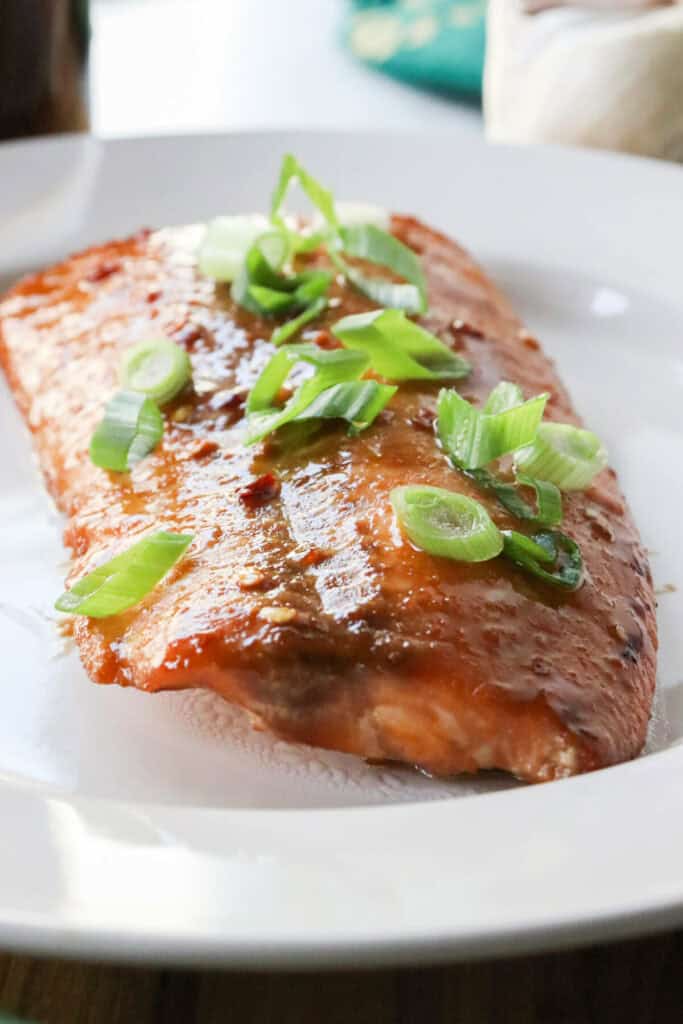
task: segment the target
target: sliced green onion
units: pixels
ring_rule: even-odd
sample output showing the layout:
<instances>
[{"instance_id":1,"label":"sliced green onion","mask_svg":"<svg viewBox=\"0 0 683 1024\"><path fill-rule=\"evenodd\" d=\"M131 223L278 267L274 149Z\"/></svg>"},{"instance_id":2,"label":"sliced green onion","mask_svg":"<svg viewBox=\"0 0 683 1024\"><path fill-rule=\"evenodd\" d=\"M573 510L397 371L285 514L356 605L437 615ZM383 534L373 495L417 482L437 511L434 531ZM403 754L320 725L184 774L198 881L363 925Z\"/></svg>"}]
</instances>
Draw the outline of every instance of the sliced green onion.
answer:
<instances>
[{"instance_id":1,"label":"sliced green onion","mask_svg":"<svg viewBox=\"0 0 683 1024\"><path fill-rule=\"evenodd\" d=\"M193 539L192 535L171 533L160 531L144 538L122 553L116 556L79 580L56 601L55 608L59 611L98 618L103 618L121 613L139 603L157 584L184 554Z\"/></svg>"},{"instance_id":2,"label":"sliced green onion","mask_svg":"<svg viewBox=\"0 0 683 1024\"><path fill-rule=\"evenodd\" d=\"M234 280L231 293L234 302L259 315L273 315L308 306L327 292L333 276L327 271L316 269L304 271L299 274L283 274L282 269L292 253L289 235L285 231L277 229L259 236L247 252L244 263Z\"/></svg>"},{"instance_id":3,"label":"sliced green onion","mask_svg":"<svg viewBox=\"0 0 683 1024\"><path fill-rule=\"evenodd\" d=\"M288 153L283 160L279 178L271 200L271 223L287 241L288 253L310 251L326 243L329 257L353 286L380 305L417 313L425 312L427 306L426 283L419 259L412 250L375 223L354 223L342 227L336 211L333 195L305 170L295 157ZM243 265L233 272L233 300L253 312L268 314L287 310L287 300L267 294L260 296L253 286L265 287L278 292L297 290L297 304L305 306L328 290L325 283L301 287L300 275L288 278L287 285L272 273L276 263L281 267L282 259L266 258L266 273L258 252L258 246L254 244ZM318 212L318 218L325 225L324 230L302 235L289 229L282 215L282 207L290 187L297 180ZM367 273L346 263L341 253L387 268L404 280L397 283Z\"/></svg>"},{"instance_id":4,"label":"sliced green onion","mask_svg":"<svg viewBox=\"0 0 683 1024\"><path fill-rule=\"evenodd\" d=\"M332 253L331 257L337 266L352 286L358 291L378 306L404 310L409 314L418 314L423 310L418 290L413 285L393 283L380 277L369 276L345 263L337 254Z\"/></svg>"},{"instance_id":5,"label":"sliced green onion","mask_svg":"<svg viewBox=\"0 0 683 1024\"><path fill-rule=\"evenodd\" d=\"M268 314L276 314L289 309L293 306L295 301L293 295L288 292L276 290L263 286L254 284L250 284L248 288L248 295L256 304L259 308L261 312Z\"/></svg>"},{"instance_id":6,"label":"sliced green onion","mask_svg":"<svg viewBox=\"0 0 683 1024\"><path fill-rule=\"evenodd\" d=\"M293 366L301 360L316 368L316 374L301 386L304 387L315 384L317 389L308 388L313 397L322 390L335 384L358 379L369 366L369 358L363 353L347 351L342 349L324 350L313 344L302 343L289 345L281 349L269 360L253 387L247 399L246 408L247 413L273 411L272 407Z\"/></svg>"},{"instance_id":7,"label":"sliced green onion","mask_svg":"<svg viewBox=\"0 0 683 1024\"><path fill-rule=\"evenodd\" d=\"M302 233L289 232L290 241L292 245L294 254L309 253L318 249L325 244L326 244L330 237L330 230L326 229L321 231L310 231L310 229L304 229Z\"/></svg>"},{"instance_id":8,"label":"sliced green onion","mask_svg":"<svg viewBox=\"0 0 683 1024\"><path fill-rule=\"evenodd\" d=\"M335 201L336 214L339 222L344 227L372 225L385 231L389 228L391 219L388 211L383 207L368 202L346 201ZM324 219L317 213L313 220L313 228L318 229L324 227Z\"/></svg>"},{"instance_id":9,"label":"sliced green onion","mask_svg":"<svg viewBox=\"0 0 683 1024\"><path fill-rule=\"evenodd\" d=\"M273 356L260 375L247 400L248 425L246 443L253 444L281 427L298 419L301 415L322 392L341 383L358 380L369 364L369 359L364 353L342 350L324 350L312 344L299 344L283 347ZM315 366L315 374L302 383L284 406L280 409L272 407L278 393L285 382L292 368L300 360Z\"/></svg>"},{"instance_id":10,"label":"sliced green onion","mask_svg":"<svg viewBox=\"0 0 683 1024\"><path fill-rule=\"evenodd\" d=\"M524 567L528 563L552 564L556 559L556 549L554 543L549 545L547 541L542 544L532 538L514 531L503 531L504 541L504 549L507 555Z\"/></svg>"},{"instance_id":11,"label":"sliced green onion","mask_svg":"<svg viewBox=\"0 0 683 1024\"><path fill-rule=\"evenodd\" d=\"M515 484L501 480L484 468L468 470L451 457L450 461L453 466L474 482L483 491L494 495L499 502L510 514L522 519L533 519L534 511L521 497Z\"/></svg>"},{"instance_id":12,"label":"sliced green onion","mask_svg":"<svg viewBox=\"0 0 683 1024\"><path fill-rule=\"evenodd\" d=\"M383 306L404 309L409 312L422 313L427 310L427 293L426 282L419 258L413 251L392 235L371 224L365 224L342 228L339 233L344 254L385 267L401 277L408 284L399 284L369 276L354 268L350 268L341 260L340 267L354 286L364 294Z\"/></svg>"},{"instance_id":13,"label":"sliced green onion","mask_svg":"<svg viewBox=\"0 0 683 1024\"><path fill-rule=\"evenodd\" d=\"M295 296L297 303L304 305L311 303L326 294L332 281L332 274L327 271L321 270L309 270L297 275L294 279L296 283Z\"/></svg>"},{"instance_id":14,"label":"sliced green onion","mask_svg":"<svg viewBox=\"0 0 683 1024\"><path fill-rule=\"evenodd\" d=\"M521 388L516 384L506 381L501 381L490 393L482 411L486 414L496 415L523 404L524 400L523 394Z\"/></svg>"},{"instance_id":15,"label":"sliced green onion","mask_svg":"<svg viewBox=\"0 0 683 1024\"><path fill-rule=\"evenodd\" d=\"M486 492L492 493L503 507L512 515L522 520L545 526L558 525L562 519L562 500L560 490L549 482L536 480L518 475L516 483L504 481L484 469L467 470L453 459L451 461L454 466ZM537 504L536 510L521 497L518 484L533 488L536 494Z\"/></svg>"},{"instance_id":16,"label":"sliced green onion","mask_svg":"<svg viewBox=\"0 0 683 1024\"><path fill-rule=\"evenodd\" d=\"M413 544L431 554L466 562L482 562L496 557L503 550L503 537L483 506L469 497L436 487L411 485L395 488L391 493L391 501L400 527Z\"/></svg>"},{"instance_id":17,"label":"sliced green onion","mask_svg":"<svg viewBox=\"0 0 683 1024\"><path fill-rule=\"evenodd\" d=\"M327 229L327 233L318 234L314 241L316 245L324 241L333 242L334 250L341 249L348 255L388 268L404 280L407 284L398 284L368 275L356 268L348 266L336 251L329 252L334 262L354 287L380 305L405 309L410 312L421 313L427 309L426 283L419 260L415 253L392 235L373 223L352 224L342 228L335 206L333 195L305 170L291 153L284 158L278 183L272 197L271 208L271 222L286 231L286 226L281 214L281 209L290 186L296 180L318 211ZM306 244L306 240L294 240L294 246L299 249Z\"/></svg>"},{"instance_id":18,"label":"sliced green onion","mask_svg":"<svg viewBox=\"0 0 683 1024\"><path fill-rule=\"evenodd\" d=\"M163 419L157 406L141 392L121 391L114 396L106 407L104 417L93 434L90 445L90 459L96 466L106 469L125 473L156 447L163 435Z\"/></svg>"},{"instance_id":19,"label":"sliced green onion","mask_svg":"<svg viewBox=\"0 0 683 1024\"><path fill-rule=\"evenodd\" d=\"M278 393L284 384L293 366L298 360L298 355L287 347L274 355L266 365L253 386L247 398L246 407L247 414L271 410Z\"/></svg>"},{"instance_id":20,"label":"sliced green onion","mask_svg":"<svg viewBox=\"0 0 683 1024\"><path fill-rule=\"evenodd\" d=\"M607 464L607 452L597 436L592 432L566 424L548 422L540 425L533 443L516 453L515 464L534 477L552 482L565 491L584 490Z\"/></svg>"},{"instance_id":21,"label":"sliced green onion","mask_svg":"<svg viewBox=\"0 0 683 1024\"><path fill-rule=\"evenodd\" d=\"M395 380L462 378L472 370L469 364L445 345L435 336L407 318L403 312L395 309L389 309L347 316L332 326L332 333L342 341L347 348L366 352L370 358L372 368L384 377Z\"/></svg>"},{"instance_id":22,"label":"sliced green onion","mask_svg":"<svg viewBox=\"0 0 683 1024\"><path fill-rule=\"evenodd\" d=\"M299 333L302 328L315 319L327 308L328 302L326 298L322 297L317 299L305 310L300 315L277 328L273 333L271 337L271 342L276 346L280 345L294 337Z\"/></svg>"},{"instance_id":23,"label":"sliced green onion","mask_svg":"<svg viewBox=\"0 0 683 1024\"><path fill-rule=\"evenodd\" d=\"M259 236L245 254L244 268L238 276L243 275L250 285L256 285L282 292L294 291L297 281L281 272L291 253L291 247L287 233L277 230L272 230Z\"/></svg>"},{"instance_id":24,"label":"sliced green onion","mask_svg":"<svg viewBox=\"0 0 683 1024\"><path fill-rule=\"evenodd\" d=\"M191 379L191 363L185 350L167 338L154 338L137 344L125 353L122 365L121 378L123 386L130 390L143 393L161 406L176 396Z\"/></svg>"},{"instance_id":25,"label":"sliced green onion","mask_svg":"<svg viewBox=\"0 0 683 1024\"><path fill-rule=\"evenodd\" d=\"M251 294L251 282L246 261L245 261L238 271L233 281L230 293L232 299L236 304L253 313L260 316L263 312L256 300Z\"/></svg>"},{"instance_id":26,"label":"sliced green onion","mask_svg":"<svg viewBox=\"0 0 683 1024\"><path fill-rule=\"evenodd\" d=\"M479 468L506 454L531 443L536 435L548 396L543 394L522 404L497 413L481 412L465 400L454 390L442 390L439 396L438 407L438 435L445 450L457 463L468 469Z\"/></svg>"},{"instance_id":27,"label":"sliced green onion","mask_svg":"<svg viewBox=\"0 0 683 1024\"><path fill-rule=\"evenodd\" d=\"M343 419L349 423L349 434L355 435L368 427L391 399L397 390L396 386L384 385L372 380L363 380L337 384L324 390L301 412L289 422L323 419Z\"/></svg>"},{"instance_id":28,"label":"sliced green onion","mask_svg":"<svg viewBox=\"0 0 683 1024\"><path fill-rule=\"evenodd\" d=\"M367 360L357 359L358 353L342 353L356 355L356 361L349 360L337 366L318 367L314 375L300 385L282 409L273 409L271 402L268 407L260 403L265 399L266 386L260 379L256 386L258 405L258 409L251 394L247 406L249 417L246 444L252 444L300 417L314 399L326 389L350 380L355 380L368 368ZM291 361L284 379L287 379L292 363ZM285 354L287 350L282 348L278 355ZM278 374L282 374L282 368L278 366ZM274 384L274 373L270 371L272 375L271 380Z\"/></svg>"},{"instance_id":29,"label":"sliced green onion","mask_svg":"<svg viewBox=\"0 0 683 1024\"><path fill-rule=\"evenodd\" d=\"M563 512L561 491L550 481L541 480L518 473L516 479L519 484L531 488L535 491L537 506L537 511L530 516L525 515L521 517L545 526L556 526L562 521Z\"/></svg>"},{"instance_id":30,"label":"sliced green onion","mask_svg":"<svg viewBox=\"0 0 683 1024\"><path fill-rule=\"evenodd\" d=\"M287 233L281 230L271 230L259 236L247 252L246 259L251 281L269 287L278 288L287 283L287 279L279 273L291 256L291 244Z\"/></svg>"},{"instance_id":31,"label":"sliced green onion","mask_svg":"<svg viewBox=\"0 0 683 1024\"><path fill-rule=\"evenodd\" d=\"M530 538L514 531L503 531L504 546L502 553L518 566L545 582L572 591L576 590L582 585L584 576L583 561L579 546L562 531L541 531ZM551 571L549 566L555 562L555 569Z\"/></svg>"},{"instance_id":32,"label":"sliced green onion","mask_svg":"<svg viewBox=\"0 0 683 1024\"><path fill-rule=\"evenodd\" d=\"M297 181L311 202L319 211L328 227L336 231L339 225L335 209L333 194L308 173L292 154L286 154L281 165L280 176L271 200L271 221L278 226L287 229L281 214L281 208L291 185Z\"/></svg>"},{"instance_id":33,"label":"sliced green onion","mask_svg":"<svg viewBox=\"0 0 683 1024\"><path fill-rule=\"evenodd\" d=\"M247 413L267 410L272 411L272 407L293 366L300 361L306 362L317 370L314 376L302 384L300 389L308 386L312 398L327 387L350 380L357 380L369 366L369 358L363 353L347 351L342 349L332 350L324 350L313 344L302 343L289 345L279 350L271 359L265 367L248 396L246 407ZM312 389L314 384L317 390Z\"/></svg>"},{"instance_id":34,"label":"sliced green onion","mask_svg":"<svg viewBox=\"0 0 683 1024\"><path fill-rule=\"evenodd\" d=\"M258 236L268 229L267 217L260 215L246 215L224 216L216 218L209 223L203 240L198 251L198 268L200 273L221 282L232 282L242 266L247 252Z\"/></svg>"},{"instance_id":35,"label":"sliced green onion","mask_svg":"<svg viewBox=\"0 0 683 1024\"><path fill-rule=\"evenodd\" d=\"M375 381L354 381L321 388L321 377L317 374L302 385L282 410L255 412L249 416L246 444L251 445L280 429L296 423L322 419L338 418L346 420L350 425L349 434L356 434L368 427L389 401L397 389L393 386L382 385Z\"/></svg>"},{"instance_id":36,"label":"sliced green onion","mask_svg":"<svg viewBox=\"0 0 683 1024\"><path fill-rule=\"evenodd\" d=\"M294 305L294 299L289 293L295 289L297 284L296 280L281 273L282 268L291 255L291 248L289 238L286 232L274 229L259 235L251 244L245 254L243 262L234 278L231 290L231 296L235 302L257 315L268 314L279 311ZM258 291L254 293L254 288L267 290L263 293L263 304L257 299Z\"/></svg>"}]
</instances>

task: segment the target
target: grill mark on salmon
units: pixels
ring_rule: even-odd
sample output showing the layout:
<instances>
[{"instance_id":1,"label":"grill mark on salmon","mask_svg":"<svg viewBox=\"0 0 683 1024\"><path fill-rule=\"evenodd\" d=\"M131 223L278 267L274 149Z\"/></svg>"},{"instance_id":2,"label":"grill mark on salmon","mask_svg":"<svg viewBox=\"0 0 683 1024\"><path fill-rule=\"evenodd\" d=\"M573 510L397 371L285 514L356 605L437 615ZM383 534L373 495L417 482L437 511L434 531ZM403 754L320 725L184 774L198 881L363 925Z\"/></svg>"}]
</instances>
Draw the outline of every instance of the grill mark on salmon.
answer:
<instances>
[{"instance_id":1,"label":"grill mark on salmon","mask_svg":"<svg viewBox=\"0 0 683 1024\"><path fill-rule=\"evenodd\" d=\"M562 777L634 757L644 743L654 686L656 643L654 598L648 562L612 471L605 471L586 494L566 495L563 529L582 546L587 581L575 595L558 594L501 559L476 565L450 562L413 549L395 529L387 496L395 485L420 482L460 491L481 501L501 528L520 527L494 501L448 467L429 428L439 387L425 382L403 385L377 423L354 440L332 425L299 450L287 451L272 441L253 451L242 447L238 433L246 392L271 354L269 324L233 306L226 289L196 275L192 254L197 228L156 231L89 250L17 285L0 305L0 359L33 436L48 487L68 520L64 538L74 554L71 582L159 527L195 534L186 558L136 608L106 620L77 619L73 631L90 678L152 691L202 686L244 706L279 736L373 758L407 762L442 775L497 767L533 782ZM391 230L422 257L429 288L430 312L421 322L472 363L474 372L458 386L464 397L479 403L501 378L518 382L528 397L549 390L549 417L579 423L552 365L484 274L456 244L409 217L393 217ZM89 439L116 384L122 351L140 339L161 332L187 348L195 383L166 409L166 433L160 447L127 475L110 474L90 464ZM372 308L366 299L336 283L332 291L337 302L320 324L320 338L339 316ZM256 479L278 481L267 502L240 499Z\"/></svg>"}]
</instances>

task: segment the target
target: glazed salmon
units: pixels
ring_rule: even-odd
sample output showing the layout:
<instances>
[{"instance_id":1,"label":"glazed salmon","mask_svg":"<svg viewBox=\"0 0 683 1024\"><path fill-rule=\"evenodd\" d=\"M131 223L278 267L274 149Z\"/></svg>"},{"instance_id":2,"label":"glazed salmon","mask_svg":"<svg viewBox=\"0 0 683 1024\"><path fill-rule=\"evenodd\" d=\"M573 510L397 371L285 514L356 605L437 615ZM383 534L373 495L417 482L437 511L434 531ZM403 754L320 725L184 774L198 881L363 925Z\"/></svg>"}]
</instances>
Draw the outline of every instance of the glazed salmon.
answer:
<instances>
[{"instance_id":1,"label":"glazed salmon","mask_svg":"<svg viewBox=\"0 0 683 1024\"><path fill-rule=\"evenodd\" d=\"M227 288L197 275L194 259L195 228L147 232L87 251L18 284L0 304L0 353L14 396L31 430L47 485L67 520L65 540L74 555L72 582L156 528L194 534L190 552L139 605L109 619L77 618L74 632L83 663L92 680L154 691L204 686L249 710L257 723L281 737L372 758L404 762L441 775L498 767L530 782L555 779L632 758L643 747L654 689L656 649L655 603L648 561L612 470L601 472L588 492L565 495L563 530L581 545L586 572L584 585L574 593L559 592L500 558L477 565L451 561L415 549L397 530L388 495L397 484L422 483L460 491L482 502L500 528L519 528L497 502L448 465L432 433L438 383L406 383L371 427L353 439L334 423L299 449L282 449L274 442L248 449L239 438L245 395L272 353L271 324L233 305ZM499 379L517 381L527 397L548 391L550 419L579 422L552 365L489 280L459 246L410 217L393 216L392 232L420 255L428 282L429 312L421 322L473 365L472 374L458 386L463 397L479 405ZM137 341L161 333L188 350L194 382L166 411L167 428L161 445L129 474L109 473L90 463L88 442L117 383L121 353ZM337 281L332 307L310 336L324 346L334 344L327 328L340 316L373 308L372 303Z\"/></svg>"}]
</instances>

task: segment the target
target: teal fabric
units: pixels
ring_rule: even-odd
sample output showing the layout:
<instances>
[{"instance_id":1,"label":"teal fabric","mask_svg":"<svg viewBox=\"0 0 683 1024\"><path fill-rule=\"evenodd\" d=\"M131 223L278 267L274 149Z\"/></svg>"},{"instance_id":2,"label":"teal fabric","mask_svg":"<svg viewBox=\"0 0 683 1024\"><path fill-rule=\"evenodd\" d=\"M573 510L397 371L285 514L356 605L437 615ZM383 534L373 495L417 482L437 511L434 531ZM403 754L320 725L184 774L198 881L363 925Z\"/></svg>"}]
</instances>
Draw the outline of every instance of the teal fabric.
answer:
<instances>
[{"instance_id":1,"label":"teal fabric","mask_svg":"<svg viewBox=\"0 0 683 1024\"><path fill-rule=\"evenodd\" d=\"M485 47L485 26L486 0L351 0L352 6L347 33L348 44L354 54L367 63L411 84L456 95L478 97L481 93Z\"/></svg>"}]
</instances>

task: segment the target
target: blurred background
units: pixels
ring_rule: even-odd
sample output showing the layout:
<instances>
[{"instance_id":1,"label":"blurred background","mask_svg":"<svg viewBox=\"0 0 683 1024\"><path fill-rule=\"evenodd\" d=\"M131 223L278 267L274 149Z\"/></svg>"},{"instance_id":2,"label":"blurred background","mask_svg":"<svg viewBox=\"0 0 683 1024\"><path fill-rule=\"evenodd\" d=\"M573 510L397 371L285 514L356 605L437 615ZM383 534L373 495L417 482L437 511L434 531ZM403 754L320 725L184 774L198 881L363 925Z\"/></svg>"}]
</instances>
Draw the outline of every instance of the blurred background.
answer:
<instances>
[{"instance_id":1,"label":"blurred background","mask_svg":"<svg viewBox=\"0 0 683 1024\"><path fill-rule=\"evenodd\" d=\"M452 129L454 124L504 142L548 141L602 147L683 162L683 3L671 0L174 0L47 0L1 0L0 5L0 137L87 128L102 136L277 127Z\"/></svg>"}]
</instances>

